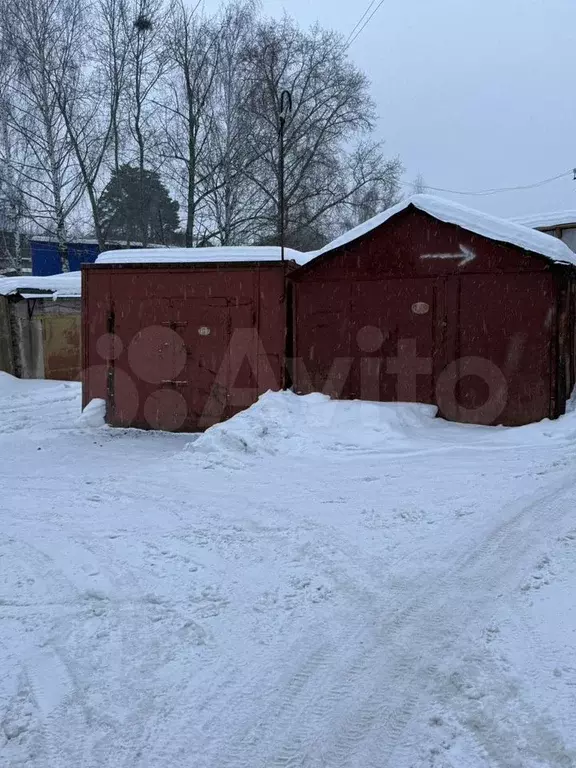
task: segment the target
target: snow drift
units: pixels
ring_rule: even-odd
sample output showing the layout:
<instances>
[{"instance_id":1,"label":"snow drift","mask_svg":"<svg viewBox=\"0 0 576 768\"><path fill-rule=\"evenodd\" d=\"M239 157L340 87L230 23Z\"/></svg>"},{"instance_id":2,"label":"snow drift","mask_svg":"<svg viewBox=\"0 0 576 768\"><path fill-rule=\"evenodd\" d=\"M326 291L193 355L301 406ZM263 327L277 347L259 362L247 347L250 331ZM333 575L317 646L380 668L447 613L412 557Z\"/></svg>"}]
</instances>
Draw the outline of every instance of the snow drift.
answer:
<instances>
[{"instance_id":1,"label":"snow drift","mask_svg":"<svg viewBox=\"0 0 576 768\"><path fill-rule=\"evenodd\" d=\"M18 391L20 383L19 379L5 372L0 371L0 397L8 396Z\"/></svg>"},{"instance_id":2,"label":"snow drift","mask_svg":"<svg viewBox=\"0 0 576 768\"><path fill-rule=\"evenodd\" d=\"M233 465L234 461L279 453L306 456L322 453L409 453L452 447L456 444L470 445L519 444L540 444L551 439L571 441L576 439L576 413L571 413L554 422L548 420L518 428L490 427L452 423L437 417L437 406L424 404L334 400L319 393L300 396L288 391L264 393L254 405L225 422L213 426L186 447L186 451L210 457L219 464L221 460Z\"/></svg>"},{"instance_id":3,"label":"snow drift","mask_svg":"<svg viewBox=\"0 0 576 768\"><path fill-rule=\"evenodd\" d=\"M86 405L76 423L79 427L96 428L105 426L106 404L106 400L99 398L94 398Z\"/></svg>"},{"instance_id":4,"label":"snow drift","mask_svg":"<svg viewBox=\"0 0 576 768\"><path fill-rule=\"evenodd\" d=\"M253 406L230 419L209 429L187 448L197 453L216 454L256 455L282 453L300 454L351 447L369 449L393 437L399 438L409 428L426 428L436 415L436 406L413 404L396 404L349 401L337 401L319 393L299 396L285 390L284 392L266 392Z\"/></svg>"}]
</instances>

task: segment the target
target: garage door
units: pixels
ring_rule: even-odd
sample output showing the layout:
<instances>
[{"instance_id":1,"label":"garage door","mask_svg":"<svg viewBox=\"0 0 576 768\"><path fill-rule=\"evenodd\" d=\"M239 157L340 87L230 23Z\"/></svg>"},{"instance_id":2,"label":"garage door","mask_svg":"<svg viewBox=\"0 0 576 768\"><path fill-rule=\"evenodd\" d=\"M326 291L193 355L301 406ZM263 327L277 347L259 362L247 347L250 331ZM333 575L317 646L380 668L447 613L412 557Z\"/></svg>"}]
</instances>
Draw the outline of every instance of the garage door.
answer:
<instances>
[{"instance_id":1,"label":"garage door","mask_svg":"<svg viewBox=\"0 0 576 768\"><path fill-rule=\"evenodd\" d=\"M122 306L122 311L114 316L114 334L120 339L122 352L113 363L111 370L109 422L116 426L192 431L205 428L224 419L257 399L257 384L253 367L245 359L254 360L254 350L245 348L247 343L252 346L253 336L235 341L234 350L242 352L238 362L231 353L231 342L235 328L249 329L255 320L252 300L221 297L187 298L154 297Z\"/></svg>"}]
</instances>

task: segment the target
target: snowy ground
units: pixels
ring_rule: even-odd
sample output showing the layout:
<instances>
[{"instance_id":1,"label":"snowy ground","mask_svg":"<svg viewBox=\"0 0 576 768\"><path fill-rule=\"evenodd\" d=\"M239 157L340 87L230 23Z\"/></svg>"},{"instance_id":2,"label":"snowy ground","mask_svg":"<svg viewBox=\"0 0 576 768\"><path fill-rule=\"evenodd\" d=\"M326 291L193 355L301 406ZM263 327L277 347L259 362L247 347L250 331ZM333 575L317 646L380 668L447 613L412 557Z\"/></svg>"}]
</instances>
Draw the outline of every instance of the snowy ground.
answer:
<instances>
[{"instance_id":1,"label":"snowy ground","mask_svg":"<svg viewBox=\"0 0 576 768\"><path fill-rule=\"evenodd\" d=\"M330 402L321 397L267 396L256 407L190 443L190 436L88 428L76 424L80 395L76 384L18 382L0 373L0 765L39 768L389 768L535 768L576 766L576 416L516 430L463 427L432 419L430 408Z\"/></svg>"}]
</instances>

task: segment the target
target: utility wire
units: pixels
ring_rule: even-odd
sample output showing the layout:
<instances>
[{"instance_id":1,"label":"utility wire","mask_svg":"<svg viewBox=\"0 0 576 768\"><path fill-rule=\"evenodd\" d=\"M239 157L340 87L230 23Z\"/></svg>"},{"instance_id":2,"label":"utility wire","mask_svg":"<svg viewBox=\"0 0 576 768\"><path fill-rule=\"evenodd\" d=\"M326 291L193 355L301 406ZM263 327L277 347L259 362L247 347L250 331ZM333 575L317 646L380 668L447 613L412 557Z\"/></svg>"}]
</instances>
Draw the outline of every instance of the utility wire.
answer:
<instances>
[{"instance_id":1,"label":"utility wire","mask_svg":"<svg viewBox=\"0 0 576 768\"><path fill-rule=\"evenodd\" d=\"M362 25L352 37L347 41L346 45L346 49L351 45L352 45L369 23L383 4L385 0L380 0L370 15ZM372 2L366 12L367 13L370 9L373 4Z\"/></svg>"},{"instance_id":2,"label":"utility wire","mask_svg":"<svg viewBox=\"0 0 576 768\"><path fill-rule=\"evenodd\" d=\"M505 192L532 189L545 185L565 177L572 175L573 169L554 176L531 184L506 187L475 191L464 191L437 187L424 184L425 189L440 192L469 196L485 196L498 193ZM405 186L413 186L410 182L401 181L400 183Z\"/></svg>"},{"instance_id":3,"label":"utility wire","mask_svg":"<svg viewBox=\"0 0 576 768\"><path fill-rule=\"evenodd\" d=\"M531 184L505 187L476 191L464 191L425 185L425 189L434 191L467 196L485 196L505 192L531 189L540 187L570 175L573 173L576 180L576 168L574 168L552 177ZM384 3L384 0L380 0L377 5L373 8L376 0L372 0L350 33L345 43L344 50L347 50L358 38ZM406 186L412 186L410 182L405 182L401 181L400 183Z\"/></svg>"},{"instance_id":4,"label":"utility wire","mask_svg":"<svg viewBox=\"0 0 576 768\"><path fill-rule=\"evenodd\" d=\"M354 27L351 31L345 43L345 49L347 48L354 34L369 12L377 0L372 0Z\"/></svg>"}]
</instances>

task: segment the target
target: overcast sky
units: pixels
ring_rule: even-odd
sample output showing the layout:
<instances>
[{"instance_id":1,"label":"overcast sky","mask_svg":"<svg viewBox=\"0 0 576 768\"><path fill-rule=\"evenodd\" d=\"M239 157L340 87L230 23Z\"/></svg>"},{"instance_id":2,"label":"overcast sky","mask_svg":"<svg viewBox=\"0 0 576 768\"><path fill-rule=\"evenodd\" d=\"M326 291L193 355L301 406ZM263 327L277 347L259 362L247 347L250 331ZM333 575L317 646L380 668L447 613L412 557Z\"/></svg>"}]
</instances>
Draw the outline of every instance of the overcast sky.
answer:
<instances>
[{"instance_id":1,"label":"overcast sky","mask_svg":"<svg viewBox=\"0 0 576 768\"><path fill-rule=\"evenodd\" d=\"M385 140L389 155L400 155L406 169L405 181L411 181L419 171L428 185L458 190L478 190L530 184L576 167L576 0L384 0L383 5L350 49L350 57L369 75L379 115L377 134ZM576 183L571 176L536 189L483 196L444 195L460 202L496 214L510 216L576 208ZM261 0L264 14L279 16L285 10L305 27L317 21L348 36L371 0ZM215 10L220 4L218 0L204 0L206 11Z\"/></svg>"}]
</instances>

